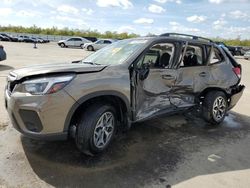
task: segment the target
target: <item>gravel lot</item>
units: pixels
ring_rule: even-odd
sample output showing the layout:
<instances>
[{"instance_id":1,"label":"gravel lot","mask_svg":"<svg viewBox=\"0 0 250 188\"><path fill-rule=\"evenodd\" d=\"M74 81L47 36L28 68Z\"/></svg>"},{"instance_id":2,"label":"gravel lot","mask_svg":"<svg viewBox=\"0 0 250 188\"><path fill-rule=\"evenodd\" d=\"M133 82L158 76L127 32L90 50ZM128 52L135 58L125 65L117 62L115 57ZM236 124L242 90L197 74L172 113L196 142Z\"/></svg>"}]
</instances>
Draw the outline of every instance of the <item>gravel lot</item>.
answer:
<instances>
[{"instance_id":1,"label":"gravel lot","mask_svg":"<svg viewBox=\"0 0 250 188\"><path fill-rule=\"evenodd\" d=\"M9 59L0 63L0 168L0 187L108 187L168 187L167 185L180 188L195 187L235 187L248 188L250 184L250 107L249 103L250 93L250 61L239 59L243 67L243 76L242 81L247 87L242 98L220 127L210 127L202 120L189 114L160 118L134 125L129 133L119 135L107 153L96 157L87 157L79 153L75 146L73 141L53 142L34 141L20 135L10 124L4 107L3 92L5 84L6 76L11 69L36 64L62 62L81 59L90 53L80 49L62 49L54 43L46 44L38 44L38 49L33 49L33 44L13 43L2 42Z\"/></svg>"}]
</instances>

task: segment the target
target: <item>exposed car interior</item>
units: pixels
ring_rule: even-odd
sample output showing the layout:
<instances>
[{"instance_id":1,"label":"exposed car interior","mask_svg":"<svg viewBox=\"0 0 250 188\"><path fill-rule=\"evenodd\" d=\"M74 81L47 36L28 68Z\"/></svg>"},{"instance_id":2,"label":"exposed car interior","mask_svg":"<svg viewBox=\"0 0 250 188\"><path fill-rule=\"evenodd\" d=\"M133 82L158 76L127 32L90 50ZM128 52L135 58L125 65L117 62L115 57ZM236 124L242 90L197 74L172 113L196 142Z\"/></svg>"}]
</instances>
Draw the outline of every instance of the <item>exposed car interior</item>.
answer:
<instances>
[{"instance_id":1,"label":"exposed car interior","mask_svg":"<svg viewBox=\"0 0 250 188\"><path fill-rule=\"evenodd\" d=\"M198 46L195 46L189 45L187 48L182 61L180 67L186 67L195 66L199 66L204 65L202 55L202 48Z\"/></svg>"},{"instance_id":2,"label":"exposed car interior","mask_svg":"<svg viewBox=\"0 0 250 188\"><path fill-rule=\"evenodd\" d=\"M157 44L151 47L139 61L138 64L139 67L144 64L148 64L150 67L151 68L168 68L173 57L174 48L173 44L167 43L159 43L161 44Z\"/></svg>"}]
</instances>

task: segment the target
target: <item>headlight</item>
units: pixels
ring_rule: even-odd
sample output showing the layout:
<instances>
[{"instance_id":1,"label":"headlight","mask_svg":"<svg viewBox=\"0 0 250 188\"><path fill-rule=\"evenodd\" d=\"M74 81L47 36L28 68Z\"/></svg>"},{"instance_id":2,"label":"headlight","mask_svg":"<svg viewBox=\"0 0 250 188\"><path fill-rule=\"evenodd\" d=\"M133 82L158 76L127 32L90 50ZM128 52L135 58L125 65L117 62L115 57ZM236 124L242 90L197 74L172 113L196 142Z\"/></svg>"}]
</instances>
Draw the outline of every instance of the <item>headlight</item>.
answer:
<instances>
[{"instance_id":1,"label":"headlight","mask_svg":"<svg viewBox=\"0 0 250 188\"><path fill-rule=\"evenodd\" d=\"M32 79L24 82L18 85L15 89L15 91L23 92L28 93L35 95L39 95L56 93L56 92L60 90L68 84L74 77L74 75L65 75L63 76L57 76L40 78L36 79Z\"/></svg>"}]
</instances>

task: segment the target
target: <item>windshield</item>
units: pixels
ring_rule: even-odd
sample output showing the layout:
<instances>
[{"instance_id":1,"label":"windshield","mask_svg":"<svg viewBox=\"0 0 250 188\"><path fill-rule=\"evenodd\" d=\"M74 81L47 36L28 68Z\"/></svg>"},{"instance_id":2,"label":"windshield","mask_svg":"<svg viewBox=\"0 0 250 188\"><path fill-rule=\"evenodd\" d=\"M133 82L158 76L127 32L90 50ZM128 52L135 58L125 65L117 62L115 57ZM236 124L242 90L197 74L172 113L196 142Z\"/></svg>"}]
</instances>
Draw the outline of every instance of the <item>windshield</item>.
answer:
<instances>
[{"instance_id":1,"label":"windshield","mask_svg":"<svg viewBox=\"0 0 250 188\"><path fill-rule=\"evenodd\" d=\"M106 47L94 53L81 61L82 63L101 64L108 64L112 65L116 64L120 64L122 63L127 59L134 53L144 45L148 40L138 39L127 39L129 40L125 40L119 41L109 45Z\"/></svg>"}]
</instances>

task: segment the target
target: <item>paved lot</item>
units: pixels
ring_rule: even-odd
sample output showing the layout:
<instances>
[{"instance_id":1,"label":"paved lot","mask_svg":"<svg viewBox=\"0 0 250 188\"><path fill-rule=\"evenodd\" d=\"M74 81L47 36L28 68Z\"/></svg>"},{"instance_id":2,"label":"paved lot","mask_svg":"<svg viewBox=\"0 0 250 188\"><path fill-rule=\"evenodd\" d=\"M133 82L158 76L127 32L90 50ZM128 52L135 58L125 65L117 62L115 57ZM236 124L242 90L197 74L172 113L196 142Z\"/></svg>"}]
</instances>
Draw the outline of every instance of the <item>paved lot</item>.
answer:
<instances>
[{"instance_id":1,"label":"paved lot","mask_svg":"<svg viewBox=\"0 0 250 188\"><path fill-rule=\"evenodd\" d=\"M3 93L6 76L11 69L34 64L54 63L80 59L89 53L80 49L62 49L54 44L44 44L38 45L38 49L33 49L33 44L7 43L2 42L8 54L8 60L0 63L0 168L0 187L101 187L165 187L169 185L176 187L226 187L243 187L248 188L250 184L250 148L250 108L249 104L250 92L250 68L250 61L239 59L243 67L243 82L247 87L241 100L220 127L210 127L202 120L189 114L160 118L134 125L129 133L120 135L107 153L97 157L86 157L78 152L73 141L57 142L49 142L35 141L22 136L12 128L4 108Z\"/></svg>"}]
</instances>

